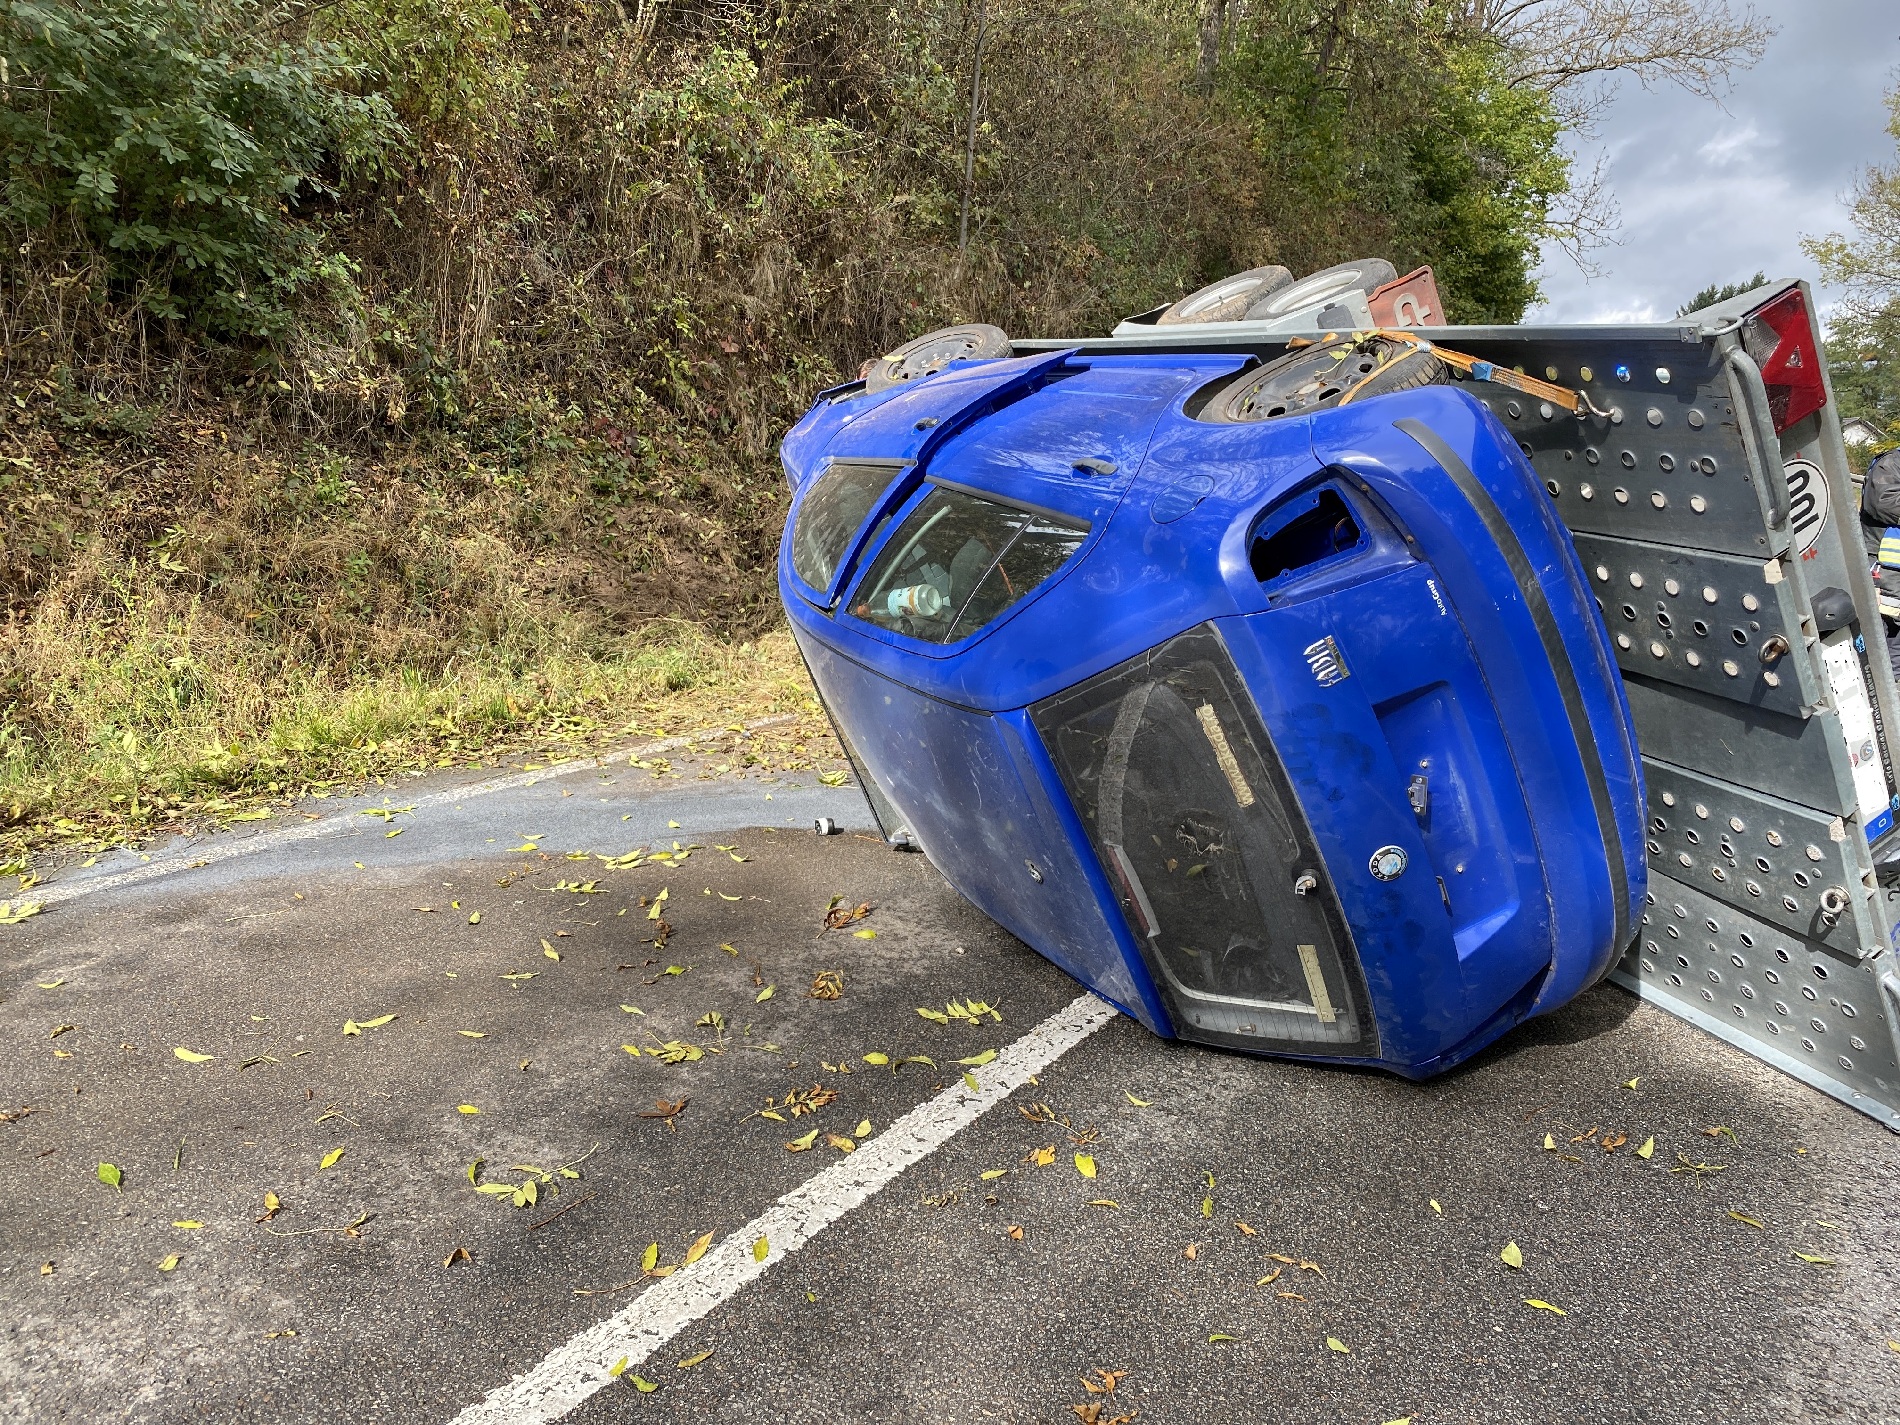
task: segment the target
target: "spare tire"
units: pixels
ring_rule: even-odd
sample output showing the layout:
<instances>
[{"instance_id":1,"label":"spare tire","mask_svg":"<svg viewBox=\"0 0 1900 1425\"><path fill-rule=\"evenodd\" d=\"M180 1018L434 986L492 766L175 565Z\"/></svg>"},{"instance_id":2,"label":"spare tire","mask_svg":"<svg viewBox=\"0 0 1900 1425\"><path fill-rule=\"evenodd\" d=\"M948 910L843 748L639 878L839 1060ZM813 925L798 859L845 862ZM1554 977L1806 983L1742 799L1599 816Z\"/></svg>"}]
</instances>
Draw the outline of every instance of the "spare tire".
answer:
<instances>
[{"instance_id":1,"label":"spare tire","mask_svg":"<svg viewBox=\"0 0 1900 1425\"><path fill-rule=\"evenodd\" d=\"M955 360L1004 358L1011 355L1010 339L1000 328L986 324L964 324L934 331L907 342L888 354L869 363L864 376L866 391L875 392L936 372Z\"/></svg>"},{"instance_id":2,"label":"spare tire","mask_svg":"<svg viewBox=\"0 0 1900 1425\"><path fill-rule=\"evenodd\" d=\"M1156 326L1192 323L1239 321L1254 315L1252 309L1264 300L1292 283L1291 271L1281 266L1264 266L1232 275L1200 289L1174 303L1155 319Z\"/></svg>"},{"instance_id":3,"label":"spare tire","mask_svg":"<svg viewBox=\"0 0 1900 1425\"><path fill-rule=\"evenodd\" d=\"M1382 258L1359 259L1324 269L1283 287L1247 314L1253 319L1275 319L1289 316L1306 309L1321 306L1353 291L1368 292L1396 279L1396 267Z\"/></svg>"},{"instance_id":4,"label":"spare tire","mask_svg":"<svg viewBox=\"0 0 1900 1425\"><path fill-rule=\"evenodd\" d=\"M1298 414L1449 380L1449 371L1426 344L1395 336L1371 335L1358 340L1332 340L1298 348L1242 376L1210 399L1200 413L1200 419L1220 424L1249 423Z\"/></svg>"}]
</instances>

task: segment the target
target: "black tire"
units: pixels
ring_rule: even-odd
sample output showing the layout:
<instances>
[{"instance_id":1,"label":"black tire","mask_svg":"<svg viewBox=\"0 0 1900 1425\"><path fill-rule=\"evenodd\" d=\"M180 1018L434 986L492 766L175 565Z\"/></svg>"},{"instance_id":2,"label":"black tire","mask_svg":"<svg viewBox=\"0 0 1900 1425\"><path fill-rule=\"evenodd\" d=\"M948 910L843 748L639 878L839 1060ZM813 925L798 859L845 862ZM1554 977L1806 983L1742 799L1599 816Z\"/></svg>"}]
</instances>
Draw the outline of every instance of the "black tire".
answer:
<instances>
[{"instance_id":1,"label":"black tire","mask_svg":"<svg viewBox=\"0 0 1900 1425\"><path fill-rule=\"evenodd\" d=\"M914 339L870 363L864 377L867 392L876 392L936 372L953 360L1006 358L1011 355L1010 338L999 328L986 324L965 324L937 330Z\"/></svg>"},{"instance_id":2,"label":"black tire","mask_svg":"<svg viewBox=\"0 0 1900 1425\"><path fill-rule=\"evenodd\" d=\"M1293 280L1289 270L1279 266L1265 266L1235 274L1197 290L1168 307L1155 320L1155 326L1244 320L1255 305L1291 284Z\"/></svg>"},{"instance_id":3,"label":"black tire","mask_svg":"<svg viewBox=\"0 0 1900 1425\"><path fill-rule=\"evenodd\" d=\"M1429 350L1401 338L1371 335L1358 341L1336 339L1300 347L1240 377L1206 403L1199 419L1220 424L1250 423L1293 415L1449 380L1445 366Z\"/></svg>"},{"instance_id":4,"label":"black tire","mask_svg":"<svg viewBox=\"0 0 1900 1425\"><path fill-rule=\"evenodd\" d=\"M1376 396L1417 389L1431 385L1448 383L1451 379L1448 368L1429 350L1421 348L1396 355L1372 374L1366 377L1341 397L1339 404L1356 403Z\"/></svg>"},{"instance_id":5,"label":"black tire","mask_svg":"<svg viewBox=\"0 0 1900 1425\"><path fill-rule=\"evenodd\" d=\"M1285 317L1306 309L1323 306L1350 292L1369 292L1397 277L1396 267L1384 259L1365 258L1336 265L1312 274L1278 290L1248 312L1249 319L1268 320Z\"/></svg>"}]
</instances>

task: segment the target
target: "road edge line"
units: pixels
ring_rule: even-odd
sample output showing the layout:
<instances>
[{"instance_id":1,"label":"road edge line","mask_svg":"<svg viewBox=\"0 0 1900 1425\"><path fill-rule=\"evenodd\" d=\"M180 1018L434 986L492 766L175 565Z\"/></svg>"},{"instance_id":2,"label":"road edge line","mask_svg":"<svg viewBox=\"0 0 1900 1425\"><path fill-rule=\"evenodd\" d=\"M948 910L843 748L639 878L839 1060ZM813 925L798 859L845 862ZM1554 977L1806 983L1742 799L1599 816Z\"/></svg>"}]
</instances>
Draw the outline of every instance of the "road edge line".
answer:
<instances>
[{"instance_id":1,"label":"road edge line","mask_svg":"<svg viewBox=\"0 0 1900 1425\"><path fill-rule=\"evenodd\" d=\"M623 1372L632 1372L677 1336L945 1143L1120 1013L1114 1006L1086 992L1002 1050L992 1062L975 1071L982 1088L974 1092L961 1082L907 1112L880 1134L781 1198L757 1217L719 1242L699 1261L654 1284L622 1310L575 1335L536 1364L454 1417L453 1425L549 1425L616 1381L608 1371L624 1358ZM754 1258L754 1244L763 1237L768 1249L763 1261Z\"/></svg>"},{"instance_id":2,"label":"road edge line","mask_svg":"<svg viewBox=\"0 0 1900 1425\"><path fill-rule=\"evenodd\" d=\"M36 897L45 909L92 894L136 884L350 829L351 821L326 819L322 821L264 831L244 840L209 848L187 859L168 859L66 886L56 882L36 890ZM629 744L535 770L471 784L463 788L423 794L415 802L416 809L456 804L479 796L533 784L574 772L602 767L616 758L640 756L678 749L731 729L719 727L646 742ZM745 725L748 733L794 722L797 714L780 714Z\"/></svg>"}]
</instances>

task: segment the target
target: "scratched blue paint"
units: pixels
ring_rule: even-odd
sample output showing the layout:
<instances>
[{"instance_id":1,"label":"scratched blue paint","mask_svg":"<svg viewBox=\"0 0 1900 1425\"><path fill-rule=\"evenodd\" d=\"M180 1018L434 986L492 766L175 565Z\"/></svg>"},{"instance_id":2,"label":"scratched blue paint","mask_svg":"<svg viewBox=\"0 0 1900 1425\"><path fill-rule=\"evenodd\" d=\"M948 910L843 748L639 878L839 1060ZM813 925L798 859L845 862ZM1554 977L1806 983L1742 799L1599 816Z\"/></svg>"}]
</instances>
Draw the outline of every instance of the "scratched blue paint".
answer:
<instances>
[{"instance_id":1,"label":"scratched blue paint","mask_svg":"<svg viewBox=\"0 0 1900 1425\"><path fill-rule=\"evenodd\" d=\"M1031 714L1032 706L1195 628L1216 630L1282 764L1350 934L1377 1029L1375 1054L1347 1059L1422 1078L1467 1058L1525 1019L1561 1006L1605 974L1640 917L1645 885L1640 761L1607 636L1564 529L1515 446L1480 403L1446 385L1257 425L1208 425L1185 414L1193 393L1239 366L1240 357L1197 354L1095 357L1053 353L969 364L872 396L848 387L819 400L782 446L796 522L807 487L832 461L903 460L832 591L804 587L781 551L780 594L819 690L868 774L949 881L997 922L1158 1033L1196 1036L1175 1014ZM853 616L851 589L936 480L1088 527L1069 561L990 623L949 644L928 643ZM1364 534L1350 549L1262 586L1248 555L1263 518L1325 488L1347 503ZM1395 422L1427 426L1480 484L1522 552L1516 569L1457 479ZM1404 850L1408 869L1390 882L1372 876L1368 857L1386 845ZM1311 650L1330 638L1346 676L1323 684ZM1429 777L1430 811L1422 817L1407 798L1413 775ZM1558 656L1548 654L1532 607L1541 601Z\"/></svg>"}]
</instances>

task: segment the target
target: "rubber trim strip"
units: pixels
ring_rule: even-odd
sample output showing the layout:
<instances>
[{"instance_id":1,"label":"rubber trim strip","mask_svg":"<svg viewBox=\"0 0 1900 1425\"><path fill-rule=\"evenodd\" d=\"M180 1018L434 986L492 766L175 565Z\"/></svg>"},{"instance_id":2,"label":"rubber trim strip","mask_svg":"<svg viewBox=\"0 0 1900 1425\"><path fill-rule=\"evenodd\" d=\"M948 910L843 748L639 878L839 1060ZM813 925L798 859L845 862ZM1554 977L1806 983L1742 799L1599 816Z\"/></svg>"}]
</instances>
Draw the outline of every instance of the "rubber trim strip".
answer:
<instances>
[{"instance_id":1,"label":"rubber trim strip","mask_svg":"<svg viewBox=\"0 0 1900 1425\"><path fill-rule=\"evenodd\" d=\"M1596 733L1590 722L1574 668L1546 596L1519 539L1489 493L1459 457L1435 432L1418 420L1407 417L1394 422L1394 427L1417 442L1453 480L1480 518L1502 554L1525 597L1536 631L1555 675L1568 720L1582 759L1614 893L1614 956L1620 956L1631 940L1628 876L1614 810L1598 750Z\"/></svg>"},{"instance_id":2,"label":"rubber trim strip","mask_svg":"<svg viewBox=\"0 0 1900 1425\"><path fill-rule=\"evenodd\" d=\"M989 503L1038 515L1065 527L1087 533L1092 531L1093 524L1086 518L980 486L951 479L926 471L925 483L977 498Z\"/></svg>"}]
</instances>

